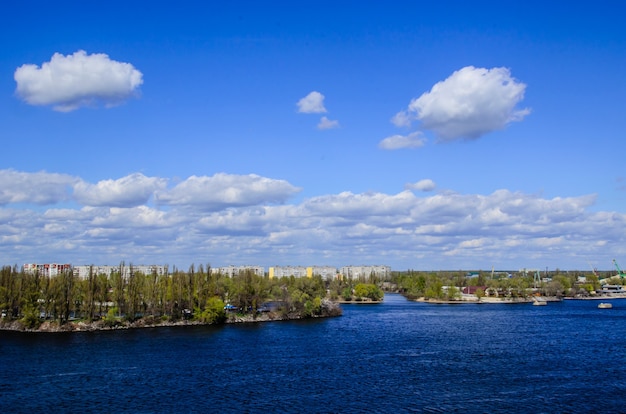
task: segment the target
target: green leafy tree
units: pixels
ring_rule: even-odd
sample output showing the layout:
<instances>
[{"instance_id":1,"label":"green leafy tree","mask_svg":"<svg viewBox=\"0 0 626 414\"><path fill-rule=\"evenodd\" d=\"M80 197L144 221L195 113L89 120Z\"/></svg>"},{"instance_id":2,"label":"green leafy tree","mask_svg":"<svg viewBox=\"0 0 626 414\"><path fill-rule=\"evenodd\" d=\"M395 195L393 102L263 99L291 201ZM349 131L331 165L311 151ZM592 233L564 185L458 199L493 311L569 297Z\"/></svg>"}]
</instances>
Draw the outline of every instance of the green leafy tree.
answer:
<instances>
[{"instance_id":1,"label":"green leafy tree","mask_svg":"<svg viewBox=\"0 0 626 414\"><path fill-rule=\"evenodd\" d=\"M426 288L424 293L426 298L443 298L443 284L441 280L433 278L430 278L427 282Z\"/></svg>"},{"instance_id":2,"label":"green leafy tree","mask_svg":"<svg viewBox=\"0 0 626 414\"><path fill-rule=\"evenodd\" d=\"M126 286L126 282L121 271L116 271L111 274L112 298L119 316L126 314L127 310L126 303L126 297L125 292Z\"/></svg>"},{"instance_id":3,"label":"green leafy tree","mask_svg":"<svg viewBox=\"0 0 626 414\"><path fill-rule=\"evenodd\" d=\"M41 323L39 316L39 311L36 306L30 303L26 303L23 308L23 316L21 320L20 320L25 327L29 329L36 329Z\"/></svg>"},{"instance_id":4,"label":"green leafy tree","mask_svg":"<svg viewBox=\"0 0 626 414\"><path fill-rule=\"evenodd\" d=\"M308 317L321 314L322 305L322 301L320 297L316 296L315 298L309 299L304 302L303 316Z\"/></svg>"},{"instance_id":5,"label":"green leafy tree","mask_svg":"<svg viewBox=\"0 0 626 414\"><path fill-rule=\"evenodd\" d=\"M105 317L104 318L104 322L105 326L112 327L113 327L119 324L120 322L118 317L119 311L116 307L111 307L107 312Z\"/></svg>"},{"instance_id":6,"label":"green leafy tree","mask_svg":"<svg viewBox=\"0 0 626 414\"><path fill-rule=\"evenodd\" d=\"M485 297L485 291L481 288L477 288L475 292L475 294L479 300Z\"/></svg>"},{"instance_id":7,"label":"green leafy tree","mask_svg":"<svg viewBox=\"0 0 626 414\"><path fill-rule=\"evenodd\" d=\"M194 318L204 323L215 324L224 322L226 319L226 313L224 309L225 304L219 297L215 296L207 299L203 310L197 307L194 313Z\"/></svg>"},{"instance_id":8,"label":"green leafy tree","mask_svg":"<svg viewBox=\"0 0 626 414\"><path fill-rule=\"evenodd\" d=\"M75 298L78 296L75 287L75 279L73 273L69 271L64 271L57 277L60 282L60 287L61 319L63 323L69 320L72 313L76 311L76 307Z\"/></svg>"},{"instance_id":9,"label":"green leafy tree","mask_svg":"<svg viewBox=\"0 0 626 414\"><path fill-rule=\"evenodd\" d=\"M144 294L143 295L145 276L140 272L135 272L131 264L126 287L126 297L127 311L126 318L132 321L139 317L143 317L143 312L145 312L145 308L143 300Z\"/></svg>"},{"instance_id":10,"label":"green leafy tree","mask_svg":"<svg viewBox=\"0 0 626 414\"><path fill-rule=\"evenodd\" d=\"M90 321L93 319L95 312L95 307L96 299L98 292L97 273L96 275L94 271L93 266L90 266L88 275L86 280L82 281L81 287L85 292L85 307L84 312L87 320Z\"/></svg>"},{"instance_id":11,"label":"green leafy tree","mask_svg":"<svg viewBox=\"0 0 626 414\"><path fill-rule=\"evenodd\" d=\"M111 295L112 290L110 281L108 275L102 273L97 275L96 279L96 283L95 300L97 304L98 308L98 315L101 316L109 310L109 304L112 300Z\"/></svg>"},{"instance_id":12,"label":"green leafy tree","mask_svg":"<svg viewBox=\"0 0 626 414\"><path fill-rule=\"evenodd\" d=\"M374 284L368 283L358 283L354 289L354 293L356 297L361 299L366 298L375 301L379 301L383 299L384 292Z\"/></svg>"},{"instance_id":13,"label":"green leafy tree","mask_svg":"<svg viewBox=\"0 0 626 414\"><path fill-rule=\"evenodd\" d=\"M11 266L3 266L0 270L0 310L7 311L7 314L10 314L12 310L16 307L17 303L15 291L15 287L16 281L19 276L17 272L14 272Z\"/></svg>"},{"instance_id":14,"label":"green leafy tree","mask_svg":"<svg viewBox=\"0 0 626 414\"><path fill-rule=\"evenodd\" d=\"M461 297L461 291L455 286L449 286L446 293L446 298L449 300L459 300Z\"/></svg>"}]
</instances>

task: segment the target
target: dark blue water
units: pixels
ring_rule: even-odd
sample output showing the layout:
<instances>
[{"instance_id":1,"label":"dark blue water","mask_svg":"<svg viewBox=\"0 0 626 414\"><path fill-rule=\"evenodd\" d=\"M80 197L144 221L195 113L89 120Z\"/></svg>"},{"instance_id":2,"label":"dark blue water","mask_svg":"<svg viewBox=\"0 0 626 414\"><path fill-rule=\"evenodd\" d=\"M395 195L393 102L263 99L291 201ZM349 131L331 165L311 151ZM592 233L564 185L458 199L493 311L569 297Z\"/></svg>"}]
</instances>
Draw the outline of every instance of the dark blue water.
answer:
<instances>
[{"instance_id":1,"label":"dark blue water","mask_svg":"<svg viewBox=\"0 0 626 414\"><path fill-rule=\"evenodd\" d=\"M597 309L597 301L567 301L540 307L528 305L431 305L407 301L399 295L387 295L383 305L345 305L343 317L319 320L210 327L183 327L68 334L33 334L0 332L0 413L31 412L211 412L268 413L285 412L330 413L370 412L509 412L523 413L626 412L626 300L613 300L613 309Z\"/></svg>"}]
</instances>

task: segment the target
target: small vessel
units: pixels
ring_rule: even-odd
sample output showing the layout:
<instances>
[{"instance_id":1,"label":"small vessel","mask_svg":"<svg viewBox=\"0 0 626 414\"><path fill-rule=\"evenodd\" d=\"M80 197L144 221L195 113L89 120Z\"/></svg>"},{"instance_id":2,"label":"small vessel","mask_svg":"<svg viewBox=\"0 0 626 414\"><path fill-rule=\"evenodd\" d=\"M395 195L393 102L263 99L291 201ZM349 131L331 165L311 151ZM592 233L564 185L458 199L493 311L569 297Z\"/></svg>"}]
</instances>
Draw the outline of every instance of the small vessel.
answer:
<instances>
[{"instance_id":1,"label":"small vessel","mask_svg":"<svg viewBox=\"0 0 626 414\"><path fill-rule=\"evenodd\" d=\"M610 309L612 308L612 304L610 303L600 303L598 306L599 309Z\"/></svg>"},{"instance_id":2,"label":"small vessel","mask_svg":"<svg viewBox=\"0 0 626 414\"><path fill-rule=\"evenodd\" d=\"M547 304L547 302L545 301L537 301L537 300L533 302L533 306L546 306Z\"/></svg>"}]
</instances>

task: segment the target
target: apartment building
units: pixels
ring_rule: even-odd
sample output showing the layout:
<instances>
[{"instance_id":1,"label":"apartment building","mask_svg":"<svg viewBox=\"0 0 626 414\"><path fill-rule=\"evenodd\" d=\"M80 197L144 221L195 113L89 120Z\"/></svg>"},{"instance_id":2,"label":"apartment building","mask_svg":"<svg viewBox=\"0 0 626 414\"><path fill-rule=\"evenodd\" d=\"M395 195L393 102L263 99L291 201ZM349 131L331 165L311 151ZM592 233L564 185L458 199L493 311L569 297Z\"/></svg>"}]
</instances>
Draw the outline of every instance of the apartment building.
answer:
<instances>
[{"instance_id":1,"label":"apartment building","mask_svg":"<svg viewBox=\"0 0 626 414\"><path fill-rule=\"evenodd\" d=\"M338 277L338 272L336 267L328 266L275 266L269 268L269 278L292 277L290 276L299 277L311 277L315 275L319 275L326 280L332 280Z\"/></svg>"},{"instance_id":2,"label":"apartment building","mask_svg":"<svg viewBox=\"0 0 626 414\"><path fill-rule=\"evenodd\" d=\"M63 273L65 271L70 271L72 268L71 264L65 264L49 263L43 264L30 263L22 265L22 271L25 273L32 273L30 274L38 273L43 276L51 277L52 276L56 276Z\"/></svg>"},{"instance_id":3,"label":"apartment building","mask_svg":"<svg viewBox=\"0 0 626 414\"><path fill-rule=\"evenodd\" d=\"M54 263L46 264L27 263L23 265L22 270L27 273L38 273L44 276L56 276L65 271L72 271L74 276L81 279L87 279L90 274L95 275L104 274L109 277L116 272L120 272L124 278L129 278L131 274L138 273L149 275L156 273L158 275L168 275L168 265L117 265L113 266L107 265L83 265L73 266L69 264L58 264ZM331 280L339 278L353 279L355 280L368 278L373 275L384 279L391 275L391 267L382 265L362 265L360 266L344 266L339 269L331 266L274 266L269 268L268 274L270 278L293 277L311 277L318 274L325 280ZM256 276L265 276L265 267L253 265L243 265L239 266L231 265L211 269L212 274L218 273L232 277L246 271L252 271Z\"/></svg>"},{"instance_id":4,"label":"apartment building","mask_svg":"<svg viewBox=\"0 0 626 414\"><path fill-rule=\"evenodd\" d=\"M131 273L141 273L145 275L150 275L155 273L159 275L165 275L168 273L168 269L167 265L119 265L115 266L103 265L99 266L91 265L81 265L72 267L75 276L81 279L88 279L90 272L94 275L104 274L110 277L114 272L120 272L123 278L129 278Z\"/></svg>"},{"instance_id":5,"label":"apartment building","mask_svg":"<svg viewBox=\"0 0 626 414\"><path fill-rule=\"evenodd\" d=\"M269 278L274 278L289 277L293 276L298 278L301 277L312 277L307 272L307 268L303 266L275 266L269 268Z\"/></svg>"},{"instance_id":6,"label":"apartment building","mask_svg":"<svg viewBox=\"0 0 626 414\"><path fill-rule=\"evenodd\" d=\"M261 266L253 266L247 265L237 266L232 265L228 266L215 268L211 268L211 274L217 274L217 273L231 277L247 271L252 271L255 275L260 276L265 276L265 268Z\"/></svg>"},{"instance_id":7,"label":"apartment building","mask_svg":"<svg viewBox=\"0 0 626 414\"><path fill-rule=\"evenodd\" d=\"M309 267L311 276L310 277L314 275L318 275L322 277L322 279L327 280L332 280L338 278L338 271L336 267L328 266L312 266L314 267Z\"/></svg>"},{"instance_id":8,"label":"apartment building","mask_svg":"<svg viewBox=\"0 0 626 414\"><path fill-rule=\"evenodd\" d=\"M369 277L374 276L382 278L388 278L391 274L391 269L389 266L381 265L363 265L359 266L345 266L340 269L340 274L347 279L364 279Z\"/></svg>"}]
</instances>

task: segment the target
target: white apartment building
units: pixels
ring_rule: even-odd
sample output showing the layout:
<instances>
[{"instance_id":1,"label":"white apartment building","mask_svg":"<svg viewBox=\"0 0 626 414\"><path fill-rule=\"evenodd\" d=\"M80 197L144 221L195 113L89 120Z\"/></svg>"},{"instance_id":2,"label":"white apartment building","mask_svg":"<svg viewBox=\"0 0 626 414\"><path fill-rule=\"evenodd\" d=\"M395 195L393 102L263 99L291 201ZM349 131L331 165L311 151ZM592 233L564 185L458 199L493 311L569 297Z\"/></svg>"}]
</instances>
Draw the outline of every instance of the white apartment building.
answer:
<instances>
[{"instance_id":1,"label":"white apartment building","mask_svg":"<svg viewBox=\"0 0 626 414\"><path fill-rule=\"evenodd\" d=\"M362 265L360 266L345 266L340 269L340 272L342 276L348 279L356 279L367 278L373 275L378 277L385 278L391 275L391 269L389 266L379 265Z\"/></svg>"},{"instance_id":2,"label":"white apartment building","mask_svg":"<svg viewBox=\"0 0 626 414\"><path fill-rule=\"evenodd\" d=\"M301 266L275 266L269 268L269 278L274 278L289 277L293 276L298 278L301 277L311 277L307 272L307 267Z\"/></svg>"},{"instance_id":3,"label":"white apartment building","mask_svg":"<svg viewBox=\"0 0 626 414\"><path fill-rule=\"evenodd\" d=\"M115 272L120 272L125 279L133 273L168 275L168 265L117 265L113 266L107 265L83 265L73 266L69 264L44 264L28 263L23 265L22 270L27 273L39 272L42 276L56 276L65 271L72 271L73 275L81 279L87 279L90 273L94 275L104 274L109 277ZM383 278L391 276L391 267L382 265L363 265L361 266L344 266L339 269L331 266L278 266L270 267L268 273L270 278L293 277L311 277L317 274L326 280L332 280L337 278L356 279L364 279L373 275ZM232 277L244 271L252 271L256 276L265 276L265 267L253 265L245 265L237 266L231 265L226 267L211 268L212 275L218 273Z\"/></svg>"},{"instance_id":4,"label":"white apartment building","mask_svg":"<svg viewBox=\"0 0 626 414\"><path fill-rule=\"evenodd\" d=\"M275 266L269 268L269 277L272 278L289 277L293 276L298 278L303 277L311 277L315 275L319 275L326 280L331 280L337 278L338 276L337 268L330 266L311 266L307 267L303 266Z\"/></svg>"},{"instance_id":5,"label":"white apartment building","mask_svg":"<svg viewBox=\"0 0 626 414\"><path fill-rule=\"evenodd\" d=\"M33 274L37 272L41 275L49 277L58 275L64 272L72 269L71 264L63 264L51 263L41 264L31 263L27 263L22 266L23 273L29 273Z\"/></svg>"},{"instance_id":6,"label":"white apartment building","mask_svg":"<svg viewBox=\"0 0 626 414\"><path fill-rule=\"evenodd\" d=\"M338 271L336 267L328 266L313 266L311 271L312 275L318 275L322 277L322 279L327 280L332 280L337 278L338 276Z\"/></svg>"},{"instance_id":7,"label":"white apartment building","mask_svg":"<svg viewBox=\"0 0 626 414\"><path fill-rule=\"evenodd\" d=\"M168 269L166 265L119 265L115 266L105 265L98 266L92 265L81 265L73 267L74 275L81 279L88 279L90 272L94 275L104 274L110 277L115 272L121 272L123 278L129 278L131 273L141 273L145 275L150 275L154 273L161 275L165 275L168 273Z\"/></svg>"},{"instance_id":8,"label":"white apartment building","mask_svg":"<svg viewBox=\"0 0 626 414\"><path fill-rule=\"evenodd\" d=\"M261 266L253 266L247 265L237 266L232 265L228 266L215 268L211 268L211 274L217 274L217 273L231 277L237 275L246 271L252 271L255 275L260 276L265 276L265 268Z\"/></svg>"}]
</instances>

